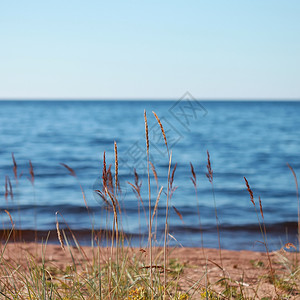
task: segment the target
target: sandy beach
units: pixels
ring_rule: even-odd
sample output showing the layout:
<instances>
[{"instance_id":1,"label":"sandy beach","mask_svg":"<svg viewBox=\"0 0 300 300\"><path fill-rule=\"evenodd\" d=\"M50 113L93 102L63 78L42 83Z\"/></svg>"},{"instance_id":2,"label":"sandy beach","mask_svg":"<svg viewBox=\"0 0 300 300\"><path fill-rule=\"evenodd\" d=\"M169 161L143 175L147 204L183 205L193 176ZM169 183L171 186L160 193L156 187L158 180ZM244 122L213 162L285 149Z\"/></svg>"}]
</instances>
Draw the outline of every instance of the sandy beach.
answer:
<instances>
[{"instance_id":1,"label":"sandy beach","mask_svg":"<svg viewBox=\"0 0 300 300\"><path fill-rule=\"evenodd\" d=\"M169 256L170 266L168 270L170 281L176 271L180 275L176 282L178 289L193 295L192 299L198 299L205 294L205 286L208 286L215 291L220 292L220 296L224 294L224 286L222 283L226 277L226 282L240 293L246 298L257 299L274 299L280 295L281 299L299 299L300 295L296 288L291 290L284 289L284 284L275 288L271 281L271 276L267 254L262 252L221 250L221 260L219 249L183 248L169 249ZM74 259L77 267L77 272L83 272L100 256L100 266L105 265L108 261L111 254L110 248L102 248L82 247L81 249L71 246L63 250L60 245L45 245L34 243L9 243L5 246L2 242L1 251L3 254L1 268L6 264L14 265L18 265L20 269L27 269L30 264L28 262L33 261L37 264L45 264L51 278L55 278L56 270L65 270L72 267ZM272 252L270 255L274 272L279 279L282 276L286 281L289 276L292 265L296 262L298 254L285 252L283 249L277 252ZM130 248L125 248L123 254L129 256L128 263L133 258L141 261L147 267L148 257L148 249ZM162 256L162 248L155 248L153 255L156 268L156 272L161 272L159 262Z\"/></svg>"}]
</instances>

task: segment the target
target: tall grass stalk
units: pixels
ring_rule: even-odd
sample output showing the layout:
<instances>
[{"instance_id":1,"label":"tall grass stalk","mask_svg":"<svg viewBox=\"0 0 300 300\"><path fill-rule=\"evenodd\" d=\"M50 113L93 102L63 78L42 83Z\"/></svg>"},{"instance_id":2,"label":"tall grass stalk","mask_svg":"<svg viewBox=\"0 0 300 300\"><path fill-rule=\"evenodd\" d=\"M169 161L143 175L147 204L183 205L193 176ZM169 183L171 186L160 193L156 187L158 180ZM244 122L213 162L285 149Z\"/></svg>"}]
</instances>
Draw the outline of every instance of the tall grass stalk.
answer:
<instances>
[{"instance_id":1,"label":"tall grass stalk","mask_svg":"<svg viewBox=\"0 0 300 300\"><path fill-rule=\"evenodd\" d=\"M218 237L219 254L221 266L224 273L223 264L221 249L221 241L220 236L219 221L217 211L217 207L216 203L214 187L213 180L213 171L211 166L210 155L208 149L207 152L207 171L206 175L208 179L211 184L213 197L215 214L217 231Z\"/></svg>"},{"instance_id":2,"label":"tall grass stalk","mask_svg":"<svg viewBox=\"0 0 300 300\"><path fill-rule=\"evenodd\" d=\"M168 175L167 190L166 210L165 225L164 246L164 297L166 297L167 283L167 249L168 229L168 221L169 203L170 185L170 172L172 160L172 150L169 157Z\"/></svg>"},{"instance_id":3,"label":"tall grass stalk","mask_svg":"<svg viewBox=\"0 0 300 300\"><path fill-rule=\"evenodd\" d=\"M205 253L204 246L203 232L202 227L201 218L199 201L198 194L197 180L196 173L194 169L193 164L190 162L191 171L192 175L191 180L193 184L195 191L197 206L198 213L199 219L199 223L201 239L201 246L203 257L204 257L206 261L206 265L207 265L207 261L208 259ZM209 273L205 272L205 285L206 299L208 299L208 285L208 274Z\"/></svg>"},{"instance_id":4,"label":"tall grass stalk","mask_svg":"<svg viewBox=\"0 0 300 300\"><path fill-rule=\"evenodd\" d=\"M119 246L119 235L118 218L117 207L119 208L119 212L121 212L121 210L118 201L118 157L117 144L118 143L114 142L114 146L115 162L115 202L116 204L114 208L114 214L116 230L116 253L117 271L117 279L118 281L119 272L118 268L119 264L118 265L119 259L119 250L118 252Z\"/></svg>"},{"instance_id":5,"label":"tall grass stalk","mask_svg":"<svg viewBox=\"0 0 300 300\"><path fill-rule=\"evenodd\" d=\"M19 184L18 177L18 166L15 158L14 153L12 153L13 169L13 171L15 179L16 189L16 193L14 194L18 195ZM19 241L22 241L22 233L21 214L19 198L20 197L16 197L16 199L18 210L18 223L19 231L18 229L19 235ZM10 179L9 182L9 186L10 190L11 200L14 201L14 195L13 190Z\"/></svg>"},{"instance_id":6,"label":"tall grass stalk","mask_svg":"<svg viewBox=\"0 0 300 300\"><path fill-rule=\"evenodd\" d=\"M190 162L191 171L192 175L191 180L193 184L195 191L196 200L197 204L197 208L199 220L200 233L201 237L201 246L203 253L203 254L205 258L204 247L203 232L202 228L201 217L199 201L198 194L197 179L195 171L192 163Z\"/></svg>"},{"instance_id":7,"label":"tall grass stalk","mask_svg":"<svg viewBox=\"0 0 300 300\"><path fill-rule=\"evenodd\" d=\"M275 283L275 273L273 268L271 259L268 246L267 237L266 226L265 226L263 210L261 200L259 196L259 200L260 212L262 219L263 226L261 223L256 205L255 203L254 196L253 192L246 177L244 177L245 183L250 196L250 200L252 203L254 207L258 221L259 226L260 230L263 240L263 244L265 247L267 255L269 265L271 276L272 282ZM275 291L276 293L276 287L274 284Z\"/></svg>"},{"instance_id":8,"label":"tall grass stalk","mask_svg":"<svg viewBox=\"0 0 300 300\"><path fill-rule=\"evenodd\" d=\"M168 169L167 186L167 190L166 211L165 225L164 246L164 298L166 298L167 284L167 269L166 271L167 263L167 249L168 229L168 217L169 207L170 187L170 174L172 159L172 151L170 154L169 150L166 136L164 128L159 118L156 113L152 111L159 125L160 126L164 141L167 150L169 161Z\"/></svg>"},{"instance_id":9,"label":"tall grass stalk","mask_svg":"<svg viewBox=\"0 0 300 300\"><path fill-rule=\"evenodd\" d=\"M114 218L113 229L113 235L111 243L111 270L112 268L112 264L114 249L114 234L115 232L116 242L116 264L118 267L119 259L118 255L119 245L118 243L119 239L119 233L118 222L117 203L117 199L112 195L108 189L106 191L112 203L113 209ZM116 282L118 283L118 269L117 271L116 279L117 278Z\"/></svg>"},{"instance_id":10,"label":"tall grass stalk","mask_svg":"<svg viewBox=\"0 0 300 300\"><path fill-rule=\"evenodd\" d=\"M148 198L149 210L148 212L149 216L149 231L148 235L149 245L149 257L150 275L150 281L151 295L152 293L152 285L153 287L152 278L152 222L151 203L151 194L150 175L150 167L149 148L149 144L148 125L146 112L144 109L145 134L146 140L146 145L147 163L147 167L148 187L148 194L149 200Z\"/></svg>"},{"instance_id":11,"label":"tall grass stalk","mask_svg":"<svg viewBox=\"0 0 300 300\"><path fill-rule=\"evenodd\" d=\"M36 203L36 199L35 184L35 176L33 166L31 160L29 160L29 172L30 176L29 181L31 182L33 190L34 206L34 219L35 237L35 241L37 244L37 218Z\"/></svg>"}]
</instances>

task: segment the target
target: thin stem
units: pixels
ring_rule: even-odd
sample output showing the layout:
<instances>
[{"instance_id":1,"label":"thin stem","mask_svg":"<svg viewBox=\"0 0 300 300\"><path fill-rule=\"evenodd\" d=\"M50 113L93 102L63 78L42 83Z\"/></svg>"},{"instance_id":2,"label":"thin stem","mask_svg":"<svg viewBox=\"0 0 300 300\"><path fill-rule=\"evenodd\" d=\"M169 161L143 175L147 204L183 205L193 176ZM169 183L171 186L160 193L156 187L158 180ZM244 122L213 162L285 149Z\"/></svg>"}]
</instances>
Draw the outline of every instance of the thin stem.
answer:
<instances>
[{"instance_id":1,"label":"thin stem","mask_svg":"<svg viewBox=\"0 0 300 300\"><path fill-rule=\"evenodd\" d=\"M221 250L220 232L219 227L219 221L217 213L217 209L215 197L215 194L213 182L211 181L212 190L214 203L214 207L216 220L216 225L217 229L218 239L219 250L220 262L223 270L223 264Z\"/></svg>"},{"instance_id":2,"label":"thin stem","mask_svg":"<svg viewBox=\"0 0 300 300\"><path fill-rule=\"evenodd\" d=\"M195 185L195 192L197 204L197 208L199 219L199 223L201 239L201 246L203 254L204 258L205 256L204 246L203 233L201 220L200 209L199 200L198 196L197 185Z\"/></svg>"},{"instance_id":3,"label":"thin stem","mask_svg":"<svg viewBox=\"0 0 300 300\"><path fill-rule=\"evenodd\" d=\"M169 157L168 177L167 193L166 212L165 228L164 245L164 297L166 300L166 286L167 284L166 279L166 275L167 257L167 245L168 227L168 210L169 200L170 182L170 173L172 157L172 150Z\"/></svg>"},{"instance_id":4,"label":"thin stem","mask_svg":"<svg viewBox=\"0 0 300 300\"><path fill-rule=\"evenodd\" d=\"M152 225L151 202L151 195L150 176L150 167L149 148L149 141L148 124L147 119L146 112L144 109L145 132L146 142L147 162L147 168L148 182L148 186L149 206L149 230L148 234L149 244L149 255L150 275L150 281L151 295L151 299L152 297L152 284L153 286L152 279Z\"/></svg>"},{"instance_id":5,"label":"thin stem","mask_svg":"<svg viewBox=\"0 0 300 300\"><path fill-rule=\"evenodd\" d=\"M150 257L149 256L150 264L150 275L151 291L152 289L152 224L151 201L151 193L150 180L149 161L149 150L147 147L147 165L148 183L148 189L149 195L148 193L149 199L149 245L150 249L149 253Z\"/></svg>"},{"instance_id":6,"label":"thin stem","mask_svg":"<svg viewBox=\"0 0 300 300\"><path fill-rule=\"evenodd\" d=\"M267 235L266 228L264 220L264 217L262 217L263 222L263 226L262 226L260 221L258 212L255 205L254 206L254 207L258 221L259 225L263 240L263 243L265 247L267 254L269 264L271 275L274 284L275 282L275 274L273 269L272 264L270 257L269 249L268 248ZM276 288L275 283L274 285L275 289L276 292Z\"/></svg>"}]
</instances>

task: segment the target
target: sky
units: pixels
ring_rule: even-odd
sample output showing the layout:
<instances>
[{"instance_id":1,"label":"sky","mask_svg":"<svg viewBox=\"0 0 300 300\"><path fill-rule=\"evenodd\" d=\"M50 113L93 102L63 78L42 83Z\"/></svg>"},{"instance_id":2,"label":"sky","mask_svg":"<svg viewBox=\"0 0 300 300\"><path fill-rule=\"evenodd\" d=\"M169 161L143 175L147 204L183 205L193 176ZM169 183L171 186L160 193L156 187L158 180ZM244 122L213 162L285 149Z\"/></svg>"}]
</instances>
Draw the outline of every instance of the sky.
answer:
<instances>
[{"instance_id":1,"label":"sky","mask_svg":"<svg viewBox=\"0 0 300 300\"><path fill-rule=\"evenodd\" d=\"M25 1L0 1L0 99L177 99L188 91L195 97L201 99L300 99L300 0L246 0L178 1L174 0L158 1L88 1L67 0L38 1L29 0Z\"/></svg>"}]
</instances>

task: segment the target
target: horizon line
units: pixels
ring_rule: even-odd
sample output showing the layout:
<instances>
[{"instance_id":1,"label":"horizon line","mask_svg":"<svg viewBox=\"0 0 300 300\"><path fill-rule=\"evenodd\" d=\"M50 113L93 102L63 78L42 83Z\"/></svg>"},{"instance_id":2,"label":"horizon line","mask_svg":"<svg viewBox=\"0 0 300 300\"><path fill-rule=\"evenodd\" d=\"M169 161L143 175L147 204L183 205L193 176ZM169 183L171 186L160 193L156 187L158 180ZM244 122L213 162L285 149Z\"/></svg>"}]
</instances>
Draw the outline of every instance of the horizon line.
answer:
<instances>
[{"instance_id":1,"label":"horizon line","mask_svg":"<svg viewBox=\"0 0 300 300\"><path fill-rule=\"evenodd\" d=\"M0 102L17 101L73 101L111 101L130 101L134 102L143 101L168 101L189 100L193 99L171 98L71 98L67 98L0 98ZM235 101L256 102L254 101L263 102L274 102L291 101L296 102L300 101L300 98L201 98L193 97L194 100L212 102L222 101L227 102L231 101Z\"/></svg>"}]
</instances>

